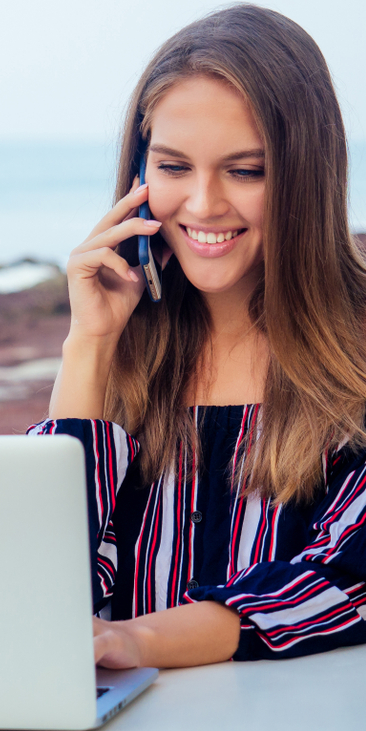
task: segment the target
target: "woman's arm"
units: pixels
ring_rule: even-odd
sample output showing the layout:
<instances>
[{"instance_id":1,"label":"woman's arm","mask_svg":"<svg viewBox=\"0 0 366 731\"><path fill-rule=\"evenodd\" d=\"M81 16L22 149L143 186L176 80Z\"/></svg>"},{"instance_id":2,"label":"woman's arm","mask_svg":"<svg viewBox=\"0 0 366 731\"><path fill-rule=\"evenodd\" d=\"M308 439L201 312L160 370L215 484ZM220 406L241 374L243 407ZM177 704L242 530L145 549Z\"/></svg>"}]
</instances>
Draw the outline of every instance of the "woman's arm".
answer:
<instances>
[{"instance_id":1,"label":"woman's arm","mask_svg":"<svg viewBox=\"0 0 366 731\"><path fill-rule=\"evenodd\" d=\"M74 341L69 335L63 344L62 353L62 364L57 376L53 389L50 403L49 414L51 419L69 419L73 418L86 419L101 419L103 415L104 403L107 381L115 347L112 343L105 343L99 338L91 341L87 339L79 338Z\"/></svg>"},{"instance_id":2,"label":"woman's arm","mask_svg":"<svg viewBox=\"0 0 366 731\"><path fill-rule=\"evenodd\" d=\"M346 448L335 456L329 467L328 489L316 510L308 527L309 542L300 553L287 560L274 559L255 563L231 576L225 585L199 586L186 592L183 598L192 608L192 614L181 615L181 607L156 614L115 625L125 639L125 645L118 639L116 646L123 650L131 640L126 634L132 627L134 652L138 652L140 643L147 643L134 662L144 662L145 648L148 662L176 666L225 660L234 652L234 660L250 660L287 658L331 650L340 647L366 643L366 547L366 453L349 454ZM267 503L259 498L256 506L258 525L267 529L257 530L255 539L258 552L265 532L277 529ZM235 611L235 623L240 618L240 640L233 652L227 632L231 631L228 620L216 613L226 608ZM103 646L99 658L111 660ZM194 614L196 605L203 605L202 613ZM141 623L140 636L134 624ZM113 623L103 629L113 631ZM278 547L284 553L286 544ZM275 532L271 540L277 542ZM151 636L145 630L152 628Z\"/></svg>"},{"instance_id":3,"label":"woman's arm","mask_svg":"<svg viewBox=\"0 0 366 731\"><path fill-rule=\"evenodd\" d=\"M95 419L102 418L103 414L106 386L112 360L116 345L113 341L105 341L101 338L90 339L81 337L73 339L70 334L63 345L63 354L62 364L55 381L50 402L49 415L51 419L78 418L82 419L86 418Z\"/></svg>"},{"instance_id":4,"label":"woman's arm","mask_svg":"<svg viewBox=\"0 0 366 731\"><path fill-rule=\"evenodd\" d=\"M173 608L125 621L109 622L94 618L94 634L95 660L97 664L111 668L151 666L158 667L185 667L220 662L230 659L238 648L240 633L240 620L237 612L215 602L208 601Z\"/></svg>"},{"instance_id":5,"label":"woman's arm","mask_svg":"<svg viewBox=\"0 0 366 731\"><path fill-rule=\"evenodd\" d=\"M109 212L95 228L85 242L71 253L67 269L71 310L71 321L70 332L63 347L63 364L56 381L50 404L50 415L51 419L70 418L102 418L106 385L114 352L121 334L140 299L144 288L143 278L139 267L131 269L126 261L113 251L119 242L140 234L156 233L160 226L159 222L142 220L131 216L139 205L147 199L147 185L137 189L137 179L132 190Z\"/></svg>"},{"instance_id":6,"label":"woman's arm","mask_svg":"<svg viewBox=\"0 0 366 731\"><path fill-rule=\"evenodd\" d=\"M241 638L234 660L249 660L289 658L331 650L340 647L366 643L366 500L366 450L354 454L346 447L333 457L328 466L327 489L308 526L308 542L298 554L285 560L286 541L280 546L280 537L285 532L273 533L271 539L284 558L257 562L264 545L263 535L275 528L274 514L266 502L259 499L256 506L258 528L255 536L251 555L257 560L247 568L233 574L226 584L221 586L199 586L186 592L182 600L192 603L214 601L236 610L240 616Z\"/></svg>"}]
</instances>

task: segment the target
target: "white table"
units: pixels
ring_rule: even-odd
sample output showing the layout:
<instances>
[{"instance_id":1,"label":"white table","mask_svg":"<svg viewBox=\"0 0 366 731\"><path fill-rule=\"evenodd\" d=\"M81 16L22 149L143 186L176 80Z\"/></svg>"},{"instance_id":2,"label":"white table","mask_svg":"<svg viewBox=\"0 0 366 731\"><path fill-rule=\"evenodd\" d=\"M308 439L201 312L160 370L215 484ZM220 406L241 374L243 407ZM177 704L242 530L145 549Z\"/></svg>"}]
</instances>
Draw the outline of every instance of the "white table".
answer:
<instances>
[{"instance_id":1,"label":"white table","mask_svg":"<svg viewBox=\"0 0 366 731\"><path fill-rule=\"evenodd\" d=\"M330 731L349 731L366 726L366 645L296 659L286 660L235 663L230 662L195 668L160 671L159 679L146 691L106 725L104 731Z\"/></svg>"}]
</instances>

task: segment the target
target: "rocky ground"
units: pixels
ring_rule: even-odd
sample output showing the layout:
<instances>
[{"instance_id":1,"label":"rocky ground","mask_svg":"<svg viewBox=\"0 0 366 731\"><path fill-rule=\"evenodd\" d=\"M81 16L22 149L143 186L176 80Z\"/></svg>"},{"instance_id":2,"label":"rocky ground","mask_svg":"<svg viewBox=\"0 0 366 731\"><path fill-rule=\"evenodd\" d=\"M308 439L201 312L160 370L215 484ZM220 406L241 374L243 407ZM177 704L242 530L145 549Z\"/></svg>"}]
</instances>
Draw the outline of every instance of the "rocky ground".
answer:
<instances>
[{"instance_id":1,"label":"rocky ground","mask_svg":"<svg viewBox=\"0 0 366 731\"><path fill-rule=\"evenodd\" d=\"M0 434L23 434L30 424L40 421L46 416L53 382L60 363L62 344L68 332L70 315L67 289L66 276L60 272L54 278L26 290L0 295ZM366 234L358 234L361 246L366 250Z\"/></svg>"},{"instance_id":2,"label":"rocky ground","mask_svg":"<svg viewBox=\"0 0 366 731\"><path fill-rule=\"evenodd\" d=\"M57 277L24 291L0 295L0 434L24 433L29 424L42 420L47 412L52 385L60 360L62 343L68 331L70 317L67 292L66 277L60 273Z\"/></svg>"}]
</instances>

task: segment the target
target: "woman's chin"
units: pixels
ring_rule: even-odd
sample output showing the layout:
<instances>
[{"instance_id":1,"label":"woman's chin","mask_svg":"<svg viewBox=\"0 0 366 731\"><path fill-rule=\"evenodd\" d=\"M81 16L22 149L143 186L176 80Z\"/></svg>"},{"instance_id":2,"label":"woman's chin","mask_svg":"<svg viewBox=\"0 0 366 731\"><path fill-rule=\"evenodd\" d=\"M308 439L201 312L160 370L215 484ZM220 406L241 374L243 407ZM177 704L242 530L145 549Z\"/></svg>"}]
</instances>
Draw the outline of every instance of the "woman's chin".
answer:
<instances>
[{"instance_id":1,"label":"woman's chin","mask_svg":"<svg viewBox=\"0 0 366 731\"><path fill-rule=\"evenodd\" d=\"M211 281L204 278L191 277L186 275L193 286L200 291L205 294L219 294L223 293L228 292L237 286L238 282L226 281L226 282L221 279L218 281Z\"/></svg>"},{"instance_id":2,"label":"woman's chin","mask_svg":"<svg viewBox=\"0 0 366 731\"><path fill-rule=\"evenodd\" d=\"M208 267L202 272L182 267L185 275L192 285L201 292L205 294L217 295L236 291L239 293L243 290L252 289L256 284L259 278L259 269L258 265L253 265L243 272L238 277L238 268L235 272L231 271L225 272L223 266L221 271L208 271Z\"/></svg>"}]
</instances>

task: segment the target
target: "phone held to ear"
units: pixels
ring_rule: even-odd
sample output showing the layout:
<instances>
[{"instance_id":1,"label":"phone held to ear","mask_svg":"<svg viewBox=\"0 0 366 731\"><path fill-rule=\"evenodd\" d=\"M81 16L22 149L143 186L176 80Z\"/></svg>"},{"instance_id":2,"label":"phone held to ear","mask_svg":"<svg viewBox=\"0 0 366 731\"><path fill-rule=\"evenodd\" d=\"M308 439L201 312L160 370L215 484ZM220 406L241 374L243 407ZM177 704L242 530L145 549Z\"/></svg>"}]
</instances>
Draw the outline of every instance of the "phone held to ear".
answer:
<instances>
[{"instance_id":1,"label":"phone held to ear","mask_svg":"<svg viewBox=\"0 0 366 731\"><path fill-rule=\"evenodd\" d=\"M147 290L153 303L161 300L162 286L162 270L161 265L156 259L151 251L150 240L150 236L144 235L138 235L138 256L139 260L145 280ZM139 177L141 186L145 183L146 159L146 146L145 144L140 157ZM146 219L150 219L150 211L147 201L139 207L139 217Z\"/></svg>"}]
</instances>

